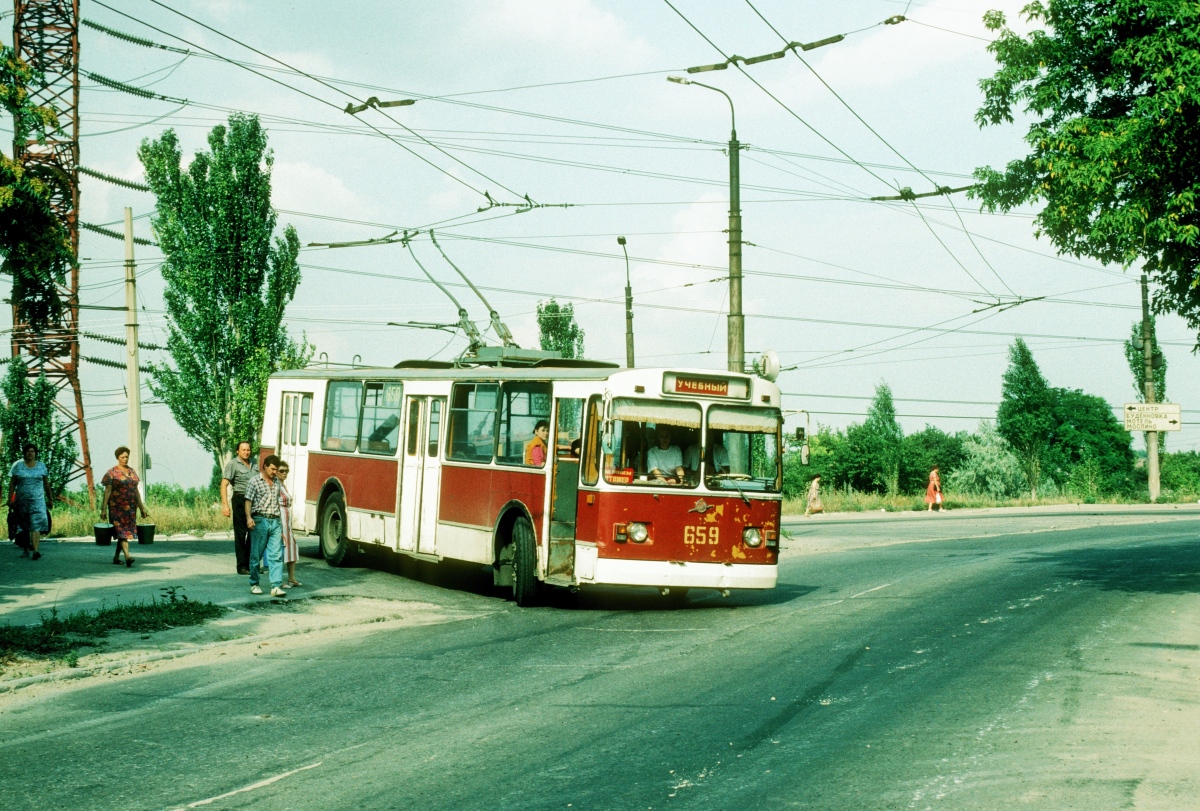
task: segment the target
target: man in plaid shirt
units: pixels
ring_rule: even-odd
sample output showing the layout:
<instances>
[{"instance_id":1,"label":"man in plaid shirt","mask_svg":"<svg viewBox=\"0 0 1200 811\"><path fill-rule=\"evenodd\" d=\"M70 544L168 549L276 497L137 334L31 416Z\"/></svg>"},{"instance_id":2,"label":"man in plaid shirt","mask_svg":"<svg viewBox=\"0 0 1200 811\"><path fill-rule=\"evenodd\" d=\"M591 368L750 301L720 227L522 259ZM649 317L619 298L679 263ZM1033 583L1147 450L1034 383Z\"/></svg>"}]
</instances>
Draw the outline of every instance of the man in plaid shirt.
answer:
<instances>
[{"instance_id":1,"label":"man in plaid shirt","mask_svg":"<svg viewBox=\"0 0 1200 811\"><path fill-rule=\"evenodd\" d=\"M282 587L283 574L280 511L280 485L277 478L278 467L281 461L277 455L269 455L263 462L261 473L254 476L247 486L245 498L245 509L252 542L249 573L252 594L262 594L259 584L259 560L266 558L271 586L271 597L282 598L287 596Z\"/></svg>"}]
</instances>

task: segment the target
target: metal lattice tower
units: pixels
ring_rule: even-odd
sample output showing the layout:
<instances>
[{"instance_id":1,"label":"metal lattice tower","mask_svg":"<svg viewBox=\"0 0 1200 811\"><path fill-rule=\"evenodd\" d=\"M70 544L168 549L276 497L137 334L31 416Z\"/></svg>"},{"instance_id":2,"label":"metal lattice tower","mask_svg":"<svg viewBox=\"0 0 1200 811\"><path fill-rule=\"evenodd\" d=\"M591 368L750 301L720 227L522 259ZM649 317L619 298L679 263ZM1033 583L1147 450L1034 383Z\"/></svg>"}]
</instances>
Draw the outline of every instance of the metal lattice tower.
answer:
<instances>
[{"instance_id":1,"label":"metal lattice tower","mask_svg":"<svg viewBox=\"0 0 1200 811\"><path fill-rule=\"evenodd\" d=\"M56 399L56 405L70 429L77 433L80 454L71 478L86 477L89 493L94 503L94 484L79 376L79 340L78 329L79 301L78 229L79 185L78 181L79 139L79 0L14 0L13 38L15 54L42 74L41 84L29 86L30 101L35 105L51 107L58 113L61 131L49 134L42 145L34 141L14 143L14 158L53 186L51 207L69 232L73 261L67 286L58 290L65 306L59 319L39 332L18 321L15 306L13 313L12 355L24 358L33 376L43 372L59 391L70 387L74 401L74 411Z\"/></svg>"}]
</instances>

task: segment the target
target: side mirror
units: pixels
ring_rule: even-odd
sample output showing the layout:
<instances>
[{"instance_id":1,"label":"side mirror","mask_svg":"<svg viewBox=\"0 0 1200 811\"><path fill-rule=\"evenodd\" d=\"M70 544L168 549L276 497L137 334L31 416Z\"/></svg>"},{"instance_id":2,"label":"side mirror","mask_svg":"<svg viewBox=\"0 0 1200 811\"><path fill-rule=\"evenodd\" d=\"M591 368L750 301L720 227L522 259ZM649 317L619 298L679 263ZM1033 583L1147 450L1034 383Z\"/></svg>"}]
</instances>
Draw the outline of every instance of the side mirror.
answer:
<instances>
[{"instance_id":1,"label":"side mirror","mask_svg":"<svg viewBox=\"0 0 1200 811\"><path fill-rule=\"evenodd\" d=\"M795 430L795 440L797 443L806 444L806 429L803 427L797 427Z\"/></svg>"},{"instance_id":2,"label":"side mirror","mask_svg":"<svg viewBox=\"0 0 1200 811\"><path fill-rule=\"evenodd\" d=\"M806 442L801 446L800 453L800 461L803 466L808 466L810 463L810 451L808 443Z\"/></svg>"}]
</instances>

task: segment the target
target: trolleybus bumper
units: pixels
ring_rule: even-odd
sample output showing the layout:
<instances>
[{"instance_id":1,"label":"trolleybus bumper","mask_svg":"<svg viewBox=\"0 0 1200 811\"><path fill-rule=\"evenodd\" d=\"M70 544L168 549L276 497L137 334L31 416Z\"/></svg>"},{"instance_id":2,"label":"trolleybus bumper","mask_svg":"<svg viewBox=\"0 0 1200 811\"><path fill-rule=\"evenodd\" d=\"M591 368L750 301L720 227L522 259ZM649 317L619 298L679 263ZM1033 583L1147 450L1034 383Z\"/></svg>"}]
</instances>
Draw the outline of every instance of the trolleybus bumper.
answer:
<instances>
[{"instance_id":1,"label":"trolleybus bumper","mask_svg":"<svg viewBox=\"0 0 1200 811\"><path fill-rule=\"evenodd\" d=\"M600 558L594 562L593 578L583 578L584 572L576 572L579 584L629 585L659 587L733 589L770 589L777 585L777 565L763 565L654 561L635 561Z\"/></svg>"}]
</instances>

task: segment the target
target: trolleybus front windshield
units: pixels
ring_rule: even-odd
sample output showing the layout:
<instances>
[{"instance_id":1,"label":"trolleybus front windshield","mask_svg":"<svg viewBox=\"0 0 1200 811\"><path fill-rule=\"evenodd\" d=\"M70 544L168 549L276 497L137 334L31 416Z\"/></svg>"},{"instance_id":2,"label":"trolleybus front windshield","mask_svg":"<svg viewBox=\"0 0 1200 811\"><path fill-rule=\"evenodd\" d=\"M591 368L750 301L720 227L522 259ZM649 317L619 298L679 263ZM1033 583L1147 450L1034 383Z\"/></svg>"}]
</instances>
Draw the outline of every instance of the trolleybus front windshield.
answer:
<instances>
[{"instance_id":1,"label":"trolleybus front windshield","mask_svg":"<svg viewBox=\"0 0 1200 811\"><path fill-rule=\"evenodd\" d=\"M712 490L734 490L764 492L779 492L782 484L780 446L781 413L776 409L719 406L715 405L709 408L707 416L707 434L703 452L705 486ZM693 458L686 460L695 466L701 451L697 448L693 452Z\"/></svg>"},{"instance_id":2,"label":"trolleybus front windshield","mask_svg":"<svg viewBox=\"0 0 1200 811\"><path fill-rule=\"evenodd\" d=\"M605 480L611 484L697 487L700 477L684 468L684 451L700 441L701 409L697 404L633 398L616 398L612 400L611 418L603 439L604 469Z\"/></svg>"}]
</instances>

